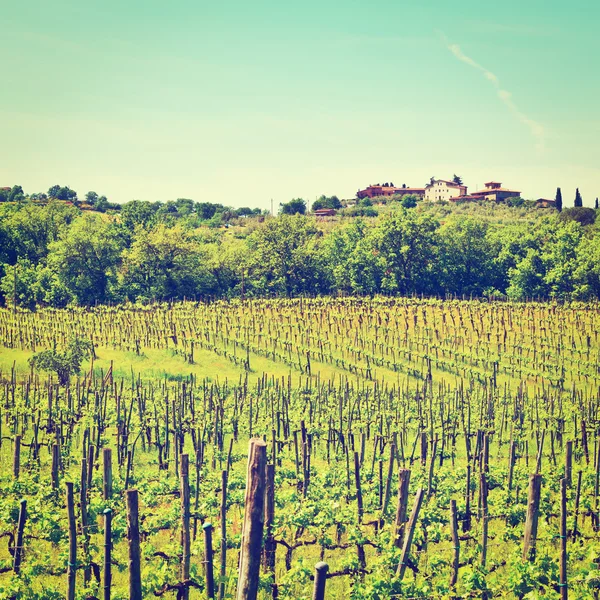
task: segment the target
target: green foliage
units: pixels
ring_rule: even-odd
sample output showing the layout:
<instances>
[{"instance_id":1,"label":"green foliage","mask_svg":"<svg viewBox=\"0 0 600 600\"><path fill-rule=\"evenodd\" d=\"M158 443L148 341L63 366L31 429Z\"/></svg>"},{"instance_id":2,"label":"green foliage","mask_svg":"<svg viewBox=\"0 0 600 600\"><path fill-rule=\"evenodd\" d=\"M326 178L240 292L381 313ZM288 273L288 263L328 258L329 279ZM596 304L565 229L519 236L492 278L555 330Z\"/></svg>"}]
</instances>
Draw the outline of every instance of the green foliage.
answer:
<instances>
[{"instance_id":1,"label":"green foliage","mask_svg":"<svg viewBox=\"0 0 600 600\"><path fill-rule=\"evenodd\" d=\"M186 297L205 297L215 292L215 280L206 266L206 253L191 233L179 225L169 228L162 224L149 231L140 226L136 230L131 248L124 252L119 274L119 285L122 295L129 299L154 300L182 299Z\"/></svg>"},{"instance_id":2,"label":"green foliage","mask_svg":"<svg viewBox=\"0 0 600 600\"><path fill-rule=\"evenodd\" d=\"M414 208L417 206L418 202L419 199L417 195L413 194L407 194L403 196L400 202L403 207L407 209Z\"/></svg>"},{"instance_id":3,"label":"green foliage","mask_svg":"<svg viewBox=\"0 0 600 600\"><path fill-rule=\"evenodd\" d=\"M305 214L307 206L305 200L301 198L295 198L288 202L280 204L280 213L283 215Z\"/></svg>"},{"instance_id":4,"label":"green foliage","mask_svg":"<svg viewBox=\"0 0 600 600\"><path fill-rule=\"evenodd\" d=\"M311 208L313 212L320 209L333 209L337 210L342 208L342 204L337 196L326 197L325 195L322 195L313 203Z\"/></svg>"},{"instance_id":5,"label":"green foliage","mask_svg":"<svg viewBox=\"0 0 600 600\"><path fill-rule=\"evenodd\" d=\"M50 245L51 254L48 260L48 265L57 276L60 283L79 304L90 305L108 300L111 296L113 286L116 280L116 271L123 245L112 224L93 214L85 214L74 222L72 226L58 240Z\"/></svg>"},{"instance_id":6,"label":"green foliage","mask_svg":"<svg viewBox=\"0 0 600 600\"><path fill-rule=\"evenodd\" d=\"M596 212L594 209L578 206L580 207L569 208L562 211L560 215L559 220L562 222L574 221L582 225L594 225L596 218Z\"/></svg>"},{"instance_id":7,"label":"green foliage","mask_svg":"<svg viewBox=\"0 0 600 600\"><path fill-rule=\"evenodd\" d=\"M78 338L73 338L68 344L64 350L60 351L55 348L51 350L45 350L37 353L32 356L29 361L32 368L36 368L45 371L50 371L55 372L58 378L60 385L67 385L72 374L76 374L80 371L81 363L92 353L93 349L91 342Z\"/></svg>"}]
</instances>

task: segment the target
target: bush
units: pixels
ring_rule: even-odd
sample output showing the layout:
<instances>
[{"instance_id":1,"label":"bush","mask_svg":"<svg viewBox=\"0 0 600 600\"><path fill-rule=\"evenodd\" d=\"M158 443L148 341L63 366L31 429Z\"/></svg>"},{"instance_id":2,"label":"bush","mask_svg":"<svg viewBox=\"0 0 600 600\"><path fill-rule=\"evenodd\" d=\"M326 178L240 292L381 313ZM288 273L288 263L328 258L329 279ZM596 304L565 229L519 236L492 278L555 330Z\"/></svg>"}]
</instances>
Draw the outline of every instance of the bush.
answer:
<instances>
[{"instance_id":1,"label":"bush","mask_svg":"<svg viewBox=\"0 0 600 600\"><path fill-rule=\"evenodd\" d=\"M596 212L594 209L585 207L576 207L565 209L560 213L559 218L560 222L576 221L583 226L594 224L596 219Z\"/></svg>"}]
</instances>

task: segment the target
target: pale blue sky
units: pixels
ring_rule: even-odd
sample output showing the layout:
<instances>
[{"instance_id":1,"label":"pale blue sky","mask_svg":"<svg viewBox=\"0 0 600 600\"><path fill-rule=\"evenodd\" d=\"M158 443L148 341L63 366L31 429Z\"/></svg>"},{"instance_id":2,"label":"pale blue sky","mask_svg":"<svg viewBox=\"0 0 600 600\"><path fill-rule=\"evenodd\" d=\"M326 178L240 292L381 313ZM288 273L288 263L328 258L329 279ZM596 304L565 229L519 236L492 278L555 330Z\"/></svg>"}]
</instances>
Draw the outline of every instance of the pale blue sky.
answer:
<instances>
[{"instance_id":1,"label":"pale blue sky","mask_svg":"<svg viewBox=\"0 0 600 600\"><path fill-rule=\"evenodd\" d=\"M118 202L132 199L165 200L180 197L265 208L299 195L310 200L322 193L351 198L359 187L385 181L422 186L430 176L447 178L458 172L473 191L491 178L522 191L525 197L552 197L560 185L566 205L571 203L578 185L588 206L600 192L600 39L597 33L600 11L598 2L513 1L401 2L255 2L107 1L95 4L69 0L25 1L1 6L0 68L3 83L0 100L0 186L20 183L28 192L43 191L55 183L72 186L82 196L90 188Z\"/></svg>"}]
</instances>

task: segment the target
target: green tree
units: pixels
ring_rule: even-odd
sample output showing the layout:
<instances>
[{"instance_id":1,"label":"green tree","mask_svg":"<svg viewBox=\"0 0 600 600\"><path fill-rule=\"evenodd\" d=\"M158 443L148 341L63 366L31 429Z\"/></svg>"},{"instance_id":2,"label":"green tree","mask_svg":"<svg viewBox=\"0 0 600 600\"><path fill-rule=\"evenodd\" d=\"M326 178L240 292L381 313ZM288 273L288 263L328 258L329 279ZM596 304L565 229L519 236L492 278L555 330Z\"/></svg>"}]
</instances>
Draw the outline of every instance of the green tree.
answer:
<instances>
[{"instance_id":1,"label":"green tree","mask_svg":"<svg viewBox=\"0 0 600 600\"><path fill-rule=\"evenodd\" d=\"M453 183L457 184L458 185L463 185L463 181L461 177L455 174L454 173L453 179Z\"/></svg>"},{"instance_id":2,"label":"green tree","mask_svg":"<svg viewBox=\"0 0 600 600\"><path fill-rule=\"evenodd\" d=\"M299 214L304 215L306 212L306 201L301 198L295 198L288 202L280 204L280 213L284 215L290 215Z\"/></svg>"},{"instance_id":3,"label":"green tree","mask_svg":"<svg viewBox=\"0 0 600 600\"><path fill-rule=\"evenodd\" d=\"M116 280L116 272L123 246L123 242L116 228L97 214L83 214L57 241L52 243L49 248L48 265L57 275L60 282L79 304L86 305L105 302L111 297L111 288Z\"/></svg>"},{"instance_id":4,"label":"green tree","mask_svg":"<svg viewBox=\"0 0 600 600\"><path fill-rule=\"evenodd\" d=\"M575 207L563 210L559 217L559 221L563 222L574 221L584 226L594 224L596 219L596 214L595 210L587 207L583 207Z\"/></svg>"},{"instance_id":5,"label":"green tree","mask_svg":"<svg viewBox=\"0 0 600 600\"><path fill-rule=\"evenodd\" d=\"M337 210L342 208L342 204L337 196L326 197L325 195L322 195L314 202L311 208L313 212L320 209L332 209Z\"/></svg>"},{"instance_id":6,"label":"green tree","mask_svg":"<svg viewBox=\"0 0 600 600\"><path fill-rule=\"evenodd\" d=\"M207 254L190 231L179 224L172 228L161 223L149 231L140 226L136 230L131 248L124 252L122 264L119 275L120 288L124 296L131 300L139 298L145 300L155 299L160 300L179 299L195 297L205 297L215 293L215 278L206 266Z\"/></svg>"},{"instance_id":7,"label":"green tree","mask_svg":"<svg viewBox=\"0 0 600 600\"><path fill-rule=\"evenodd\" d=\"M558 187L556 192L555 201L555 207L558 212L562 212L563 205L561 189L562 188Z\"/></svg>"},{"instance_id":8,"label":"green tree","mask_svg":"<svg viewBox=\"0 0 600 600\"><path fill-rule=\"evenodd\" d=\"M13 186L8 194L8 201L13 202L19 202L25 200L25 195L23 189L20 185Z\"/></svg>"},{"instance_id":9,"label":"green tree","mask_svg":"<svg viewBox=\"0 0 600 600\"><path fill-rule=\"evenodd\" d=\"M87 192L85 197L87 202L88 203L93 206L94 205L95 205L99 197L99 195L94 191L90 191L88 192Z\"/></svg>"},{"instance_id":10,"label":"green tree","mask_svg":"<svg viewBox=\"0 0 600 600\"><path fill-rule=\"evenodd\" d=\"M254 292L261 294L273 293L289 296L305 293L326 293L329 289L328 273L319 245L320 234L312 220L300 215L283 215L278 218L267 221L250 236L249 242L252 253L250 268L250 278Z\"/></svg>"},{"instance_id":11,"label":"green tree","mask_svg":"<svg viewBox=\"0 0 600 600\"><path fill-rule=\"evenodd\" d=\"M93 351L93 346L91 342L77 338L73 338L63 351L58 351L56 347L51 350L45 350L36 354L29 359L30 367L55 372L58 377L60 385L64 386L68 385L71 375L79 373L83 360L89 357Z\"/></svg>"},{"instance_id":12,"label":"green tree","mask_svg":"<svg viewBox=\"0 0 600 600\"><path fill-rule=\"evenodd\" d=\"M68 201L77 201L77 193L68 186L53 185L55 186L50 187L48 191L48 197L59 200Z\"/></svg>"},{"instance_id":13,"label":"green tree","mask_svg":"<svg viewBox=\"0 0 600 600\"><path fill-rule=\"evenodd\" d=\"M541 257L538 250L530 248L525 257L518 261L517 265L509 270L509 279L510 283L506 294L511 298L517 300L524 300L528 298L543 297L547 297L548 293L548 287L544 281L545 275L545 268Z\"/></svg>"},{"instance_id":14,"label":"green tree","mask_svg":"<svg viewBox=\"0 0 600 600\"><path fill-rule=\"evenodd\" d=\"M407 209L414 208L417 206L418 202L418 196L415 194L407 194L403 196L400 202L403 207Z\"/></svg>"},{"instance_id":15,"label":"green tree","mask_svg":"<svg viewBox=\"0 0 600 600\"><path fill-rule=\"evenodd\" d=\"M133 200L122 205L121 210L121 221L124 226L132 232L139 226L149 228L157 222L156 213L160 206L160 203L152 203L147 201Z\"/></svg>"},{"instance_id":16,"label":"green tree","mask_svg":"<svg viewBox=\"0 0 600 600\"><path fill-rule=\"evenodd\" d=\"M384 278L382 284L384 291L398 293L404 295L415 293L433 294L438 292L436 265L437 251L437 232L439 224L431 215L417 215L412 211L403 210L387 217L372 231L373 248L380 254L384 270Z\"/></svg>"},{"instance_id":17,"label":"green tree","mask_svg":"<svg viewBox=\"0 0 600 600\"><path fill-rule=\"evenodd\" d=\"M448 221L440 230L439 255L439 266L441 283L445 292L458 295L469 295L482 296L487 289L494 287L495 264L494 259L498 252L498 246L488 238L488 226L485 222L469 218L461 218Z\"/></svg>"},{"instance_id":18,"label":"green tree","mask_svg":"<svg viewBox=\"0 0 600 600\"><path fill-rule=\"evenodd\" d=\"M576 194L574 202L574 207L583 207L582 198L578 188L576 190Z\"/></svg>"}]
</instances>

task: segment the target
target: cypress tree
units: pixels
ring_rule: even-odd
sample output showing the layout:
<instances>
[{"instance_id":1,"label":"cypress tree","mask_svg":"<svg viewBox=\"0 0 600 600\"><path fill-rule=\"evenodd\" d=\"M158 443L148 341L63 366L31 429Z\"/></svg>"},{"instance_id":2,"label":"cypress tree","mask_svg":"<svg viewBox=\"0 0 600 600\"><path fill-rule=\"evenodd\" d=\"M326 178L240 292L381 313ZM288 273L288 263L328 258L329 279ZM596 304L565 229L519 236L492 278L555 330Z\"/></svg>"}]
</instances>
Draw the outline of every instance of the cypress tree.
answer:
<instances>
[{"instance_id":1,"label":"cypress tree","mask_svg":"<svg viewBox=\"0 0 600 600\"><path fill-rule=\"evenodd\" d=\"M598 210L599 208L599 201L598 196L595 201L595 209Z\"/></svg>"},{"instance_id":2,"label":"cypress tree","mask_svg":"<svg viewBox=\"0 0 600 600\"><path fill-rule=\"evenodd\" d=\"M577 187L576 192L576 194L574 202L574 206L577 207L581 207L583 206L582 201L582 197Z\"/></svg>"},{"instance_id":3,"label":"cypress tree","mask_svg":"<svg viewBox=\"0 0 600 600\"><path fill-rule=\"evenodd\" d=\"M561 189L562 188L558 187L556 192L555 201L555 207L558 212L562 212L562 196Z\"/></svg>"}]
</instances>

